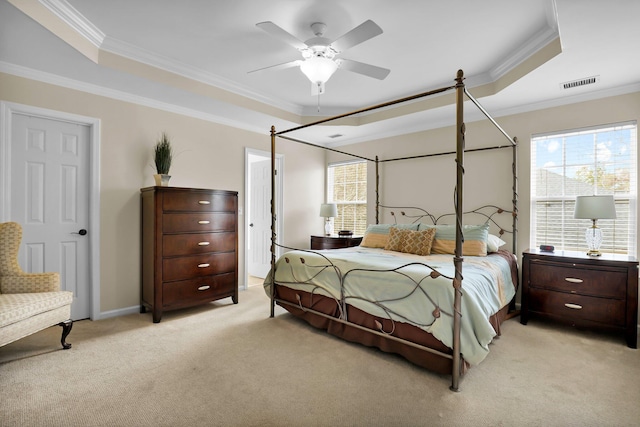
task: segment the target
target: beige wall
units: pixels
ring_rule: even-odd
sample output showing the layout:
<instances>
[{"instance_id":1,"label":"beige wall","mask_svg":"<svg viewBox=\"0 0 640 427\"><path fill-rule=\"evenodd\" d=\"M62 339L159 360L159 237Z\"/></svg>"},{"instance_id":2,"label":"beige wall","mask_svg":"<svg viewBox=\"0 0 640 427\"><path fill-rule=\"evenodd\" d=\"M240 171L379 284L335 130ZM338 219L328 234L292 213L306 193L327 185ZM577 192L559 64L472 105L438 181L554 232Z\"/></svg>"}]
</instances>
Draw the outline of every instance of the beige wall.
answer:
<instances>
[{"instance_id":1,"label":"beige wall","mask_svg":"<svg viewBox=\"0 0 640 427\"><path fill-rule=\"evenodd\" d=\"M167 131L172 138L177 152L171 171L173 186L212 188L239 191L239 204L244 208L244 147L270 151L268 130L262 135L171 113L0 73L0 99L7 101L97 118L101 120L101 312L137 306L139 301L139 188L153 185L151 150L160 132ZM510 134L519 139L519 254L529 246L529 228L530 136L534 134L640 119L640 92L614 97L498 118L499 123ZM285 141L278 141L278 152L285 155L283 243L295 247L308 247L310 234L322 232L322 220L317 214L319 204L324 201L324 168L326 163L344 158L335 154ZM425 206L437 214L453 212L453 183L455 179L455 164L452 156L381 164L381 203ZM511 202L511 150L471 153L465 157L465 209L487 203L509 207ZM382 159L452 150L456 147L454 128L449 127L397 137L377 140L340 148L345 151ZM466 148L505 144L505 139L487 121L467 123ZM369 202L370 222L374 221L373 211L375 167L369 167ZM244 217L240 217L240 260L244 250Z\"/></svg>"},{"instance_id":2,"label":"beige wall","mask_svg":"<svg viewBox=\"0 0 640 427\"><path fill-rule=\"evenodd\" d=\"M498 122L505 131L519 140L518 157L519 196L518 235L518 254L529 247L530 193L530 137L536 134L640 119L640 92L497 118ZM453 200L455 177L454 155L431 158L386 163L380 164L380 200L382 204L418 206L428 209L437 215L454 211ZM483 204L492 203L507 208L511 207L512 191L511 164L512 154L510 149L471 153L465 156L465 181L464 210L475 208ZM455 151L455 127L448 127L417 133L372 141L340 148L341 150L371 158L385 159L446 151ZM485 121L466 123L466 147L471 148L509 144L504 136L496 131L492 124ZM369 167L369 221L374 223L373 208L375 196L374 166ZM327 158L329 162L344 159L342 155L330 153ZM392 221L391 217L385 217L380 222Z\"/></svg>"},{"instance_id":3,"label":"beige wall","mask_svg":"<svg viewBox=\"0 0 640 427\"><path fill-rule=\"evenodd\" d=\"M100 259L101 313L138 306L140 290L139 188L153 185L152 148L161 132L166 131L172 139L175 154L171 170L170 186L209 188L238 191L240 206L244 209L244 165L245 147L270 151L269 129L262 135L168 112L0 73L0 100L91 117L100 119L100 169ZM322 220L317 213L318 207L324 200L324 181L325 153L321 150L285 141L279 141L277 151L284 155L284 244L296 247L308 247L310 234L319 232L322 228ZM240 284L243 285L244 215L239 218L240 268Z\"/></svg>"}]
</instances>

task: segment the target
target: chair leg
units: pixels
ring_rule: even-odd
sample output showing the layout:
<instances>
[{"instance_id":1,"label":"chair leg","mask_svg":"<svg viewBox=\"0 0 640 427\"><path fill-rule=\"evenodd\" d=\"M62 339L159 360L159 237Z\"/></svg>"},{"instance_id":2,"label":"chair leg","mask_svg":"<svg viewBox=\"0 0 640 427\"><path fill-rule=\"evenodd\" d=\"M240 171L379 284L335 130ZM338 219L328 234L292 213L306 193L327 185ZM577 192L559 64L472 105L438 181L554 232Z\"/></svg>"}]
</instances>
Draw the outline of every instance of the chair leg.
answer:
<instances>
[{"instance_id":1,"label":"chair leg","mask_svg":"<svg viewBox=\"0 0 640 427\"><path fill-rule=\"evenodd\" d=\"M63 349L67 349L71 348L72 345L70 343L66 343L66 338L69 334L71 331L73 325L73 321L70 319L67 320L58 324L60 326L63 328L61 340L61 342Z\"/></svg>"}]
</instances>

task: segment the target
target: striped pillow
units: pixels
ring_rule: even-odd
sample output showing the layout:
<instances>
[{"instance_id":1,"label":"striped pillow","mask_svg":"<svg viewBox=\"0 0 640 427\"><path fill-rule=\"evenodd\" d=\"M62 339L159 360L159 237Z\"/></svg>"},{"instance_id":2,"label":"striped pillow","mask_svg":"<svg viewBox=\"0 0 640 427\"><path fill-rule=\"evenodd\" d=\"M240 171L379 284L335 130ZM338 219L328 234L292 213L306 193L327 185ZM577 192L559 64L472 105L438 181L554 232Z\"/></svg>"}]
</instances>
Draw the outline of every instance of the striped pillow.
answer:
<instances>
[{"instance_id":1,"label":"striped pillow","mask_svg":"<svg viewBox=\"0 0 640 427\"><path fill-rule=\"evenodd\" d=\"M372 224L367 227L360 246L374 248L385 248L388 242L389 236L389 231L391 227L395 227L401 229L418 230L418 224Z\"/></svg>"},{"instance_id":2,"label":"striped pillow","mask_svg":"<svg viewBox=\"0 0 640 427\"><path fill-rule=\"evenodd\" d=\"M467 225L463 226L463 236L464 240L463 247L463 256L487 256L487 242L488 238L489 224L481 225ZM420 224L420 229L436 228L435 238L431 249L431 253L436 254L455 254L455 238L456 230L454 225L434 225Z\"/></svg>"}]
</instances>

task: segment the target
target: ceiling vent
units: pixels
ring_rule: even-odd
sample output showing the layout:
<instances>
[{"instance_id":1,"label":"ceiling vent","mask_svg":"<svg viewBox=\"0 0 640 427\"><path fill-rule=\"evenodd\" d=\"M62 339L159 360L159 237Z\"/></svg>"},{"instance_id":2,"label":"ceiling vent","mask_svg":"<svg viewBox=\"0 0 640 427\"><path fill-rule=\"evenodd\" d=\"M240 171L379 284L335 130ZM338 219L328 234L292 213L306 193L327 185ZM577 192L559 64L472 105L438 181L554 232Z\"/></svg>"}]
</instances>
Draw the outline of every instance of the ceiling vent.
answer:
<instances>
[{"instance_id":1,"label":"ceiling vent","mask_svg":"<svg viewBox=\"0 0 640 427\"><path fill-rule=\"evenodd\" d=\"M561 88L564 89L568 89L587 85L594 84L598 82L599 82L600 76L591 76L593 77L589 77L576 80L563 83L560 84Z\"/></svg>"}]
</instances>

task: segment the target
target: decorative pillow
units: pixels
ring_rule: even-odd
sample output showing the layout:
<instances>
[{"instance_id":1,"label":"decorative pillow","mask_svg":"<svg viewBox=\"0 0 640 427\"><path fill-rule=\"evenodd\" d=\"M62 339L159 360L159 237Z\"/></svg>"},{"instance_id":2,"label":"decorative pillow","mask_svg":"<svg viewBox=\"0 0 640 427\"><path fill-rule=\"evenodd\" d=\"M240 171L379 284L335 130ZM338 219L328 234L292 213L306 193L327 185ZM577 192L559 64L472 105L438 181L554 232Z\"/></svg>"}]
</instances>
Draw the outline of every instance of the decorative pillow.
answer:
<instances>
[{"instance_id":1,"label":"decorative pillow","mask_svg":"<svg viewBox=\"0 0 640 427\"><path fill-rule=\"evenodd\" d=\"M401 230L401 234L403 235L400 252L414 254L423 256L430 255L433 241L436 231L435 229L428 229L426 230L417 231L407 230Z\"/></svg>"},{"instance_id":2,"label":"decorative pillow","mask_svg":"<svg viewBox=\"0 0 640 427\"><path fill-rule=\"evenodd\" d=\"M385 250L394 251L400 252L403 246L403 242L405 237L405 231L411 231L409 230L403 230L396 227L391 227L389 230L388 239L387 243L384 248Z\"/></svg>"},{"instance_id":3,"label":"decorative pillow","mask_svg":"<svg viewBox=\"0 0 640 427\"><path fill-rule=\"evenodd\" d=\"M498 237L498 236L491 234L488 235L487 244L487 250L490 254L492 252L497 252L499 248L505 244L507 243Z\"/></svg>"},{"instance_id":4,"label":"decorative pillow","mask_svg":"<svg viewBox=\"0 0 640 427\"><path fill-rule=\"evenodd\" d=\"M401 229L418 230L418 224L372 224L367 227L360 246L374 248L384 248L387 244L389 236L389 231L391 227L395 227Z\"/></svg>"},{"instance_id":5,"label":"decorative pillow","mask_svg":"<svg viewBox=\"0 0 640 427\"><path fill-rule=\"evenodd\" d=\"M463 256L487 256L487 245L489 224L482 225L467 225L463 226L463 236L464 240L463 247ZM431 249L431 253L436 254L455 254L455 238L456 230L454 225L432 225L420 224L420 228L422 229L435 227L436 231L435 238Z\"/></svg>"}]
</instances>

